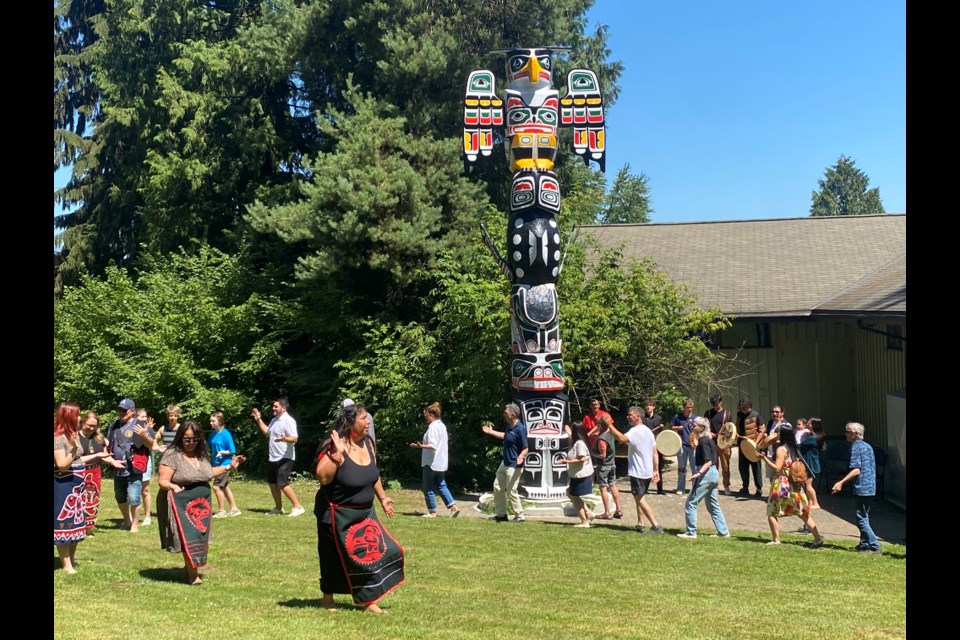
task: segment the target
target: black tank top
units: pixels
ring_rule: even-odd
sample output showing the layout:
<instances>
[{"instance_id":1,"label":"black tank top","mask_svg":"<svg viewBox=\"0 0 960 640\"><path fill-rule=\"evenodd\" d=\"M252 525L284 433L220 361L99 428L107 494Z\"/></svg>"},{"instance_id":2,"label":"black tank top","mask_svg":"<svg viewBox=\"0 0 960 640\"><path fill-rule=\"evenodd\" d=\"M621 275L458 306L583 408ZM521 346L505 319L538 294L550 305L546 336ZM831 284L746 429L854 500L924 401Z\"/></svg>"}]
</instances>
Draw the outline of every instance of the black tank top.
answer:
<instances>
[{"instance_id":1,"label":"black tank top","mask_svg":"<svg viewBox=\"0 0 960 640\"><path fill-rule=\"evenodd\" d=\"M348 455L344 455L344 462L339 468L332 482L321 487L317 494L316 509L319 517L324 518L323 522L329 522L329 503L345 505L368 505L372 503L375 497L374 486L380 476L373 450L368 439L364 440L372 461L367 465L358 465Z\"/></svg>"}]
</instances>

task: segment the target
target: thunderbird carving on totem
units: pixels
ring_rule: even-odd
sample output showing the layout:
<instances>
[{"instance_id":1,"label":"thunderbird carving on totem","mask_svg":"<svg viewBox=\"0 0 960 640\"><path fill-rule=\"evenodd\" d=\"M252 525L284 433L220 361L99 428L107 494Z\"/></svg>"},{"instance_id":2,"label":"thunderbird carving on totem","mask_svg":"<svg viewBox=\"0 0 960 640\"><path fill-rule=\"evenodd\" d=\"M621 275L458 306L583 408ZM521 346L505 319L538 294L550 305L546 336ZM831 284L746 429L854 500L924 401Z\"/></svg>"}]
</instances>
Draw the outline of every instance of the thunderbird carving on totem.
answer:
<instances>
[{"instance_id":1,"label":"thunderbird carving on totem","mask_svg":"<svg viewBox=\"0 0 960 640\"><path fill-rule=\"evenodd\" d=\"M496 94L494 73L485 69L470 72L464 103L463 147L466 165L492 154L496 136L502 138L513 175L508 220L506 261L500 254L484 226L481 230L485 242L512 286L510 307L513 357L510 376L528 433L529 451L519 486L528 499L562 498L567 488L566 465L554 462L564 456L566 436L562 428L569 418L569 404L565 389L556 283L562 267L561 239L556 217L561 208L561 190L553 169L557 151L559 126L573 128L573 150L588 164L591 159L605 170L605 124L603 102L596 74L589 69L574 69L568 73L566 93L562 99L553 85L553 54L570 48L553 47L494 51L506 55L506 85L502 99Z\"/></svg>"}]
</instances>

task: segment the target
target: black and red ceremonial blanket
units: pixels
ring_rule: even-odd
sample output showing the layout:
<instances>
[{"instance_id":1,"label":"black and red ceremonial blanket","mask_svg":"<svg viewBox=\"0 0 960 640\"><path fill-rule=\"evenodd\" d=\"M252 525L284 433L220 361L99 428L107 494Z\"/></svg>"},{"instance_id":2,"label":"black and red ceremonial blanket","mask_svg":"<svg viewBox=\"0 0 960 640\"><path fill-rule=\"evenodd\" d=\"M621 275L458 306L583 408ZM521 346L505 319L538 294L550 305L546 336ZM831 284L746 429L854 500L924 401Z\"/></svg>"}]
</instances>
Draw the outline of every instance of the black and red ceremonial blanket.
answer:
<instances>
[{"instance_id":1,"label":"black and red ceremonial blanket","mask_svg":"<svg viewBox=\"0 0 960 640\"><path fill-rule=\"evenodd\" d=\"M360 507L349 505L331 505L331 518L339 556L355 603L362 605L375 603L392 590L404 582L404 562L403 549L383 526L373 505Z\"/></svg>"},{"instance_id":2,"label":"black and red ceremonial blanket","mask_svg":"<svg viewBox=\"0 0 960 640\"><path fill-rule=\"evenodd\" d=\"M54 544L72 544L83 540L86 536L84 477L82 464L75 467L68 472L54 472Z\"/></svg>"},{"instance_id":3,"label":"black and red ceremonial blanket","mask_svg":"<svg viewBox=\"0 0 960 640\"><path fill-rule=\"evenodd\" d=\"M85 510L86 520L86 530L88 533L95 527L98 516L101 490L101 468L98 459L97 464L93 466L86 467L84 471Z\"/></svg>"},{"instance_id":4,"label":"black and red ceremonial blanket","mask_svg":"<svg viewBox=\"0 0 960 640\"><path fill-rule=\"evenodd\" d=\"M180 537L181 548L185 550L193 568L200 567L206 565L210 537L211 515L211 490L209 484L203 483L186 487L180 492L170 492L167 498L172 498L174 507L173 511L176 519Z\"/></svg>"}]
</instances>

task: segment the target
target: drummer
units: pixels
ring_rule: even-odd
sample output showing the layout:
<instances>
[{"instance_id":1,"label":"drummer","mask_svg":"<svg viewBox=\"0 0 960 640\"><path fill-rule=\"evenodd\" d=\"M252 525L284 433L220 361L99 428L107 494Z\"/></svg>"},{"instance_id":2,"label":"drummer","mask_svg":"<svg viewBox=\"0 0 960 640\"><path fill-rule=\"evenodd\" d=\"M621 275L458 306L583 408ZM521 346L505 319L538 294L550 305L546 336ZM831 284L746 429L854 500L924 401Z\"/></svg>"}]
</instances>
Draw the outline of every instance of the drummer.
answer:
<instances>
[{"instance_id":1,"label":"drummer","mask_svg":"<svg viewBox=\"0 0 960 640\"><path fill-rule=\"evenodd\" d=\"M736 422L738 435L755 441L765 435L765 425L760 418L758 413L754 411L750 399L741 399L739 403ZM755 493L756 498L762 498L762 486L760 461L752 462L743 455L738 455L738 467L742 482L742 486L738 494L744 496L749 496L749 482L750 470L753 469Z\"/></svg>"},{"instance_id":2,"label":"drummer","mask_svg":"<svg viewBox=\"0 0 960 640\"><path fill-rule=\"evenodd\" d=\"M628 473L637 511L637 524L634 529L641 533L646 533L643 524L643 516L647 517L651 524L650 534L663 534L664 530L657 521L650 505L645 499L651 480L657 481L660 477L658 466L660 457L656 447L654 434L643 424L640 408L633 406L628 410L627 420L631 427L626 434L622 433L611 423L608 429L619 442L628 444Z\"/></svg>"},{"instance_id":3,"label":"drummer","mask_svg":"<svg viewBox=\"0 0 960 640\"><path fill-rule=\"evenodd\" d=\"M692 467L694 463L695 450L694 445L690 440L690 435L693 430L694 421L697 416L693 413L694 405L692 400L688 398L683 400L682 411L674 416L671 424L673 430L681 436L682 447L678 455L678 481L676 493L680 495L685 494L688 464Z\"/></svg>"},{"instance_id":4,"label":"drummer","mask_svg":"<svg viewBox=\"0 0 960 640\"><path fill-rule=\"evenodd\" d=\"M645 412L641 418L643 424L649 428L655 437L660 434L663 428L663 421L661 416L655 413L656 403L654 399L649 398L644 401ZM656 481L657 491L657 495L665 495L663 488L663 472L666 465L667 456L659 456L658 468L659 476Z\"/></svg>"},{"instance_id":5,"label":"drummer","mask_svg":"<svg viewBox=\"0 0 960 640\"><path fill-rule=\"evenodd\" d=\"M716 394L708 398L711 404L711 408L705 412L704 417L710 421L710 429L712 437L716 440L719 436L723 428L724 424L730 422L732 416L730 411L723 408L723 400L722 395ZM718 454L720 470L722 475L723 491L726 496L731 495L730 482L730 462L732 449L728 447L726 448L718 448Z\"/></svg>"}]
</instances>

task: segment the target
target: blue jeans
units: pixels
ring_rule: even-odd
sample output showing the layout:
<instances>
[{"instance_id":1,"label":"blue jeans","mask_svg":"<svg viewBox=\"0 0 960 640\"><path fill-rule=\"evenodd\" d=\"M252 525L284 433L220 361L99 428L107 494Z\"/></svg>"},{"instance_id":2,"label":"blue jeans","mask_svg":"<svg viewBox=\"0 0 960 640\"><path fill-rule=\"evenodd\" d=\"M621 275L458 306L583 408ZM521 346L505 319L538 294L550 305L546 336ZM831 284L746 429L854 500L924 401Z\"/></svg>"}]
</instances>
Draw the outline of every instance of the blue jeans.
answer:
<instances>
[{"instance_id":1,"label":"blue jeans","mask_svg":"<svg viewBox=\"0 0 960 640\"><path fill-rule=\"evenodd\" d=\"M141 502L142 478L142 474L130 474L129 476L123 477L115 477L114 482L114 488L115 498L118 504L122 504L127 503L131 506L139 506Z\"/></svg>"},{"instance_id":2,"label":"blue jeans","mask_svg":"<svg viewBox=\"0 0 960 640\"><path fill-rule=\"evenodd\" d=\"M436 512L437 508L435 490L439 493L446 507L449 508L456 503L445 482L445 472L432 470L430 466L422 466L422 489L425 496L426 502L429 512Z\"/></svg>"},{"instance_id":3,"label":"blue jeans","mask_svg":"<svg viewBox=\"0 0 960 640\"><path fill-rule=\"evenodd\" d=\"M711 466L705 475L696 480L692 489L685 502L685 515L686 533L695 535L697 531L697 509L700 502L705 499L707 508L719 535L724 536L730 534L718 502L718 491L719 473L716 467Z\"/></svg>"},{"instance_id":4,"label":"blue jeans","mask_svg":"<svg viewBox=\"0 0 960 640\"><path fill-rule=\"evenodd\" d=\"M857 525L860 531L860 542L858 547L873 550L881 550L880 544L870 525L869 516L874 496L855 496L854 497L855 504Z\"/></svg>"},{"instance_id":5,"label":"blue jeans","mask_svg":"<svg viewBox=\"0 0 960 640\"><path fill-rule=\"evenodd\" d=\"M684 491L686 487L686 479L688 465L691 469L695 464L695 448L688 446L682 446L678 456L678 482L677 491Z\"/></svg>"}]
</instances>

